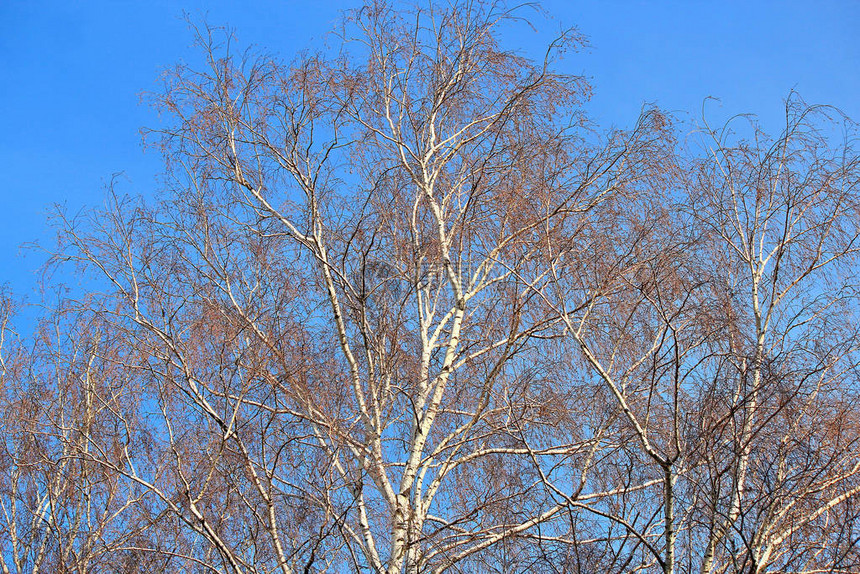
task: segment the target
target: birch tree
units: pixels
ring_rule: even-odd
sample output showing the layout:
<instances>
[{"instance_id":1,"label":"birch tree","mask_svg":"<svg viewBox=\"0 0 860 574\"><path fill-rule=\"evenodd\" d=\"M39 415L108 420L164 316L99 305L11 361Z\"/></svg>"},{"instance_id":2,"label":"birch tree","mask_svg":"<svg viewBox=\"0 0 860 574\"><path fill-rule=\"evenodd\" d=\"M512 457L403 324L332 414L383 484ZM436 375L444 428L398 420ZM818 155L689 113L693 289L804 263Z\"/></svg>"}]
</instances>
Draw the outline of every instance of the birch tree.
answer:
<instances>
[{"instance_id":1,"label":"birch tree","mask_svg":"<svg viewBox=\"0 0 860 574\"><path fill-rule=\"evenodd\" d=\"M532 58L508 48L502 39L541 23L529 6L460 1L411 5L371 2L347 14L326 48L285 61L256 49L239 50L232 32L206 25L193 26L199 58L168 70L152 100L165 122L146 136L165 158L164 189L152 200L128 198L112 187L102 208L56 218L60 236L53 265L84 279L85 289L69 289L30 347L2 333L4 453L0 456L3 571L169 571L246 574L341 572L404 574L455 572L849 572L860 566L856 526L860 477L857 359L857 250L860 172L853 124L835 111L788 98L785 131L771 138L758 128L687 126L650 106L626 129L599 129L582 111L590 90L583 78L565 73L562 57L584 43L577 31L568 29Z\"/></svg>"},{"instance_id":2,"label":"birch tree","mask_svg":"<svg viewBox=\"0 0 860 574\"><path fill-rule=\"evenodd\" d=\"M135 368L159 426L145 433L167 455L144 471L131 450L109 468L150 493L215 554L199 559L212 568L241 572L348 567L390 573L474 568L482 553L504 541L524 540L559 527L561 514L607 497L619 487L593 488L584 480L608 437L599 418L586 433L574 389L535 371L546 345L566 328L566 313L547 305L544 290L558 264L593 258L577 242L622 204L622 192L636 196L639 184L662 168L666 125L658 113L647 113L632 130L601 135L585 128L578 106L588 95L584 80L555 71L556 56L580 42L573 31L561 35L537 62L501 48L497 32L520 17L500 5L469 3L399 10L382 3L363 7L346 20L343 35L346 52L335 60L312 54L288 65L252 53L232 54L229 36L205 27L197 31L207 66L201 70L181 66L169 75L157 103L174 119L158 136L168 161L171 190L160 207L146 208L118 201L90 221L66 221L71 256L103 275L111 292L102 312L117 308L116 323L137 355ZM557 475L560 458L580 476L558 496L540 476ZM520 544L517 552L529 556L531 544Z\"/></svg>"}]
</instances>

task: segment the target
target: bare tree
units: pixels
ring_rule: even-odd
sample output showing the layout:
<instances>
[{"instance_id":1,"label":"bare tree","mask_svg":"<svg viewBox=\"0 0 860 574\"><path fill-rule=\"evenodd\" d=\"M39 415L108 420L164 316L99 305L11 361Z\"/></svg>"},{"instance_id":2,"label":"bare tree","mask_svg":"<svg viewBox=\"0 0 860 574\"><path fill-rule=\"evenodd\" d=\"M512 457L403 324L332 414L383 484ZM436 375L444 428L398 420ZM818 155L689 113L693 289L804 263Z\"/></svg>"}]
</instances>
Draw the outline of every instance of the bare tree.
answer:
<instances>
[{"instance_id":1,"label":"bare tree","mask_svg":"<svg viewBox=\"0 0 860 574\"><path fill-rule=\"evenodd\" d=\"M751 139L741 139L727 126L718 132L703 125L704 144L677 158L678 166L661 203L637 222L613 226L612 248L601 253L612 269L594 283L579 313L567 314L568 332L585 365L605 386L630 432L627 468L638 469L641 485L650 478L663 492L630 507L603 510L603 516L624 526L649 553L654 566L667 573L676 570L714 572L819 571L829 568L849 568L857 541L844 539L854 515L850 503L858 495L857 420L857 288L858 186L860 182L853 124L831 109L809 107L794 95L787 101L785 131L772 141L752 122ZM575 306L577 291L560 282L557 305Z\"/></svg>"},{"instance_id":2,"label":"bare tree","mask_svg":"<svg viewBox=\"0 0 860 574\"><path fill-rule=\"evenodd\" d=\"M303 54L289 64L252 50L237 53L231 33L204 25L194 29L203 62L171 69L153 100L168 120L152 137L166 158L165 191L151 203L110 194L105 207L77 217L61 216L57 263L76 262L89 287L48 316L36 345L3 344L3 421L9 437L2 460L5 531L0 540L5 571L174 571L250 573L373 572L848 572L860 565L854 521L860 488L856 307L859 163L853 147L854 127L837 113L789 98L785 131L771 141L753 125L748 138L704 125L695 144L680 144L674 120L649 107L629 130L598 131L581 112L589 88L582 78L560 73L558 58L583 42L574 30L561 34L536 61L501 46L502 33L523 26L529 9L475 1L402 7L374 1L346 15L334 51Z\"/></svg>"},{"instance_id":3,"label":"bare tree","mask_svg":"<svg viewBox=\"0 0 860 574\"><path fill-rule=\"evenodd\" d=\"M711 474L704 496L709 508L709 533L702 570L713 572L721 552L727 568L763 572L771 565L796 571L833 567L830 536L844 528L837 507L859 493L857 446L857 260L860 232L860 173L853 125L831 109L810 107L794 95L787 100L784 132L771 141L753 123L751 138L734 142L728 126L719 131L706 128L708 158L699 163L689 203L719 267L713 274L722 285L726 328L719 347L720 366L708 417L709 449L703 452Z\"/></svg>"},{"instance_id":4,"label":"bare tree","mask_svg":"<svg viewBox=\"0 0 860 574\"><path fill-rule=\"evenodd\" d=\"M381 4L364 7L347 22L345 41L363 46L355 56L331 61L313 55L288 66L250 54L234 58L216 30L199 31L209 68L201 73L181 66L169 77L160 104L177 119L161 136L177 192L152 211L120 203L96 218L89 232L69 221L67 238L81 259L102 271L117 295L113 307L137 357L148 400L159 406L162 427L148 432L169 455L145 476L130 451L112 470L151 490L163 504L216 550L223 567L234 571L293 570L349 560L355 568L390 572L449 571L507 538L528 536L572 507L609 496L583 482L606 432L583 433L572 411L567 417L551 405L555 399L576 400L564 384L535 374L533 363L566 327L565 312L547 306L543 291L561 261L597 255L579 250L579 235L594 237L593 226L608 221L649 173L659 171L666 150L661 115L649 113L634 130L601 138L574 121L587 89L582 80L553 72L555 54L579 41L574 34L560 37L541 62L533 63L498 46L495 30L514 21L514 13L480 4L421 9L409 14ZM546 472L552 474L561 457L581 475L563 497L547 496ZM238 505L229 529L219 509ZM245 469L228 477L224 467Z\"/></svg>"},{"instance_id":5,"label":"bare tree","mask_svg":"<svg viewBox=\"0 0 860 574\"><path fill-rule=\"evenodd\" d=\"M9 328L13 305L10 297L2 301L2 326L0 330L0 364L2 368L2 396L0 425L4 438L3 449L0 455L0 505L3 519L0 540L0 567L4 573L68 572L80 573L113 570L122 559L121 549L139 534L144 526L129 517L146 493L138 489L131 489L103 464L94 463L88 455L92 445L88 437L93 434L102 436L113 457L120 445L113 441L112 418L104 414L113 408L110 397L119 382L114 360L105 360L104 348L111 345L90 325L68 316L81 317L76 313L62 308L47 314L32 344L20 338ZM126 573L137 570L121 567Z\"/></svg>"}]
</instances>

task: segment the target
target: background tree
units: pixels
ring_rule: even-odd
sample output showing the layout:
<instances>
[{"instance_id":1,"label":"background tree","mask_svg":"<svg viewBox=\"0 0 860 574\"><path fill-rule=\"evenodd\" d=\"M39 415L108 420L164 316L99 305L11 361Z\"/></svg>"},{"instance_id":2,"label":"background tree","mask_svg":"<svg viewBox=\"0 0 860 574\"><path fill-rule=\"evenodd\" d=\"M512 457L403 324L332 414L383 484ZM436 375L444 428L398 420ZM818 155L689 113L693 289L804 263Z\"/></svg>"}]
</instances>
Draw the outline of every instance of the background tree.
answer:
<instances>
[{"instance_id":1,"label":"background tree","mask_svg":"<svg viewBox=\"0 0 860 574\"><path fill-rule=\"evenodd\" d=\"M715 289L722 288L722 321L726 327L716 351L720 359L708 391L708 449L703 451L710 475L704 493L710 527L702 570L711 572L722 547L725 568L764 572L770 565L794 571L835 567L842 545L828 536L840 536L845 526L836 507L857 494L857 343L857 263L860 214L855 126L831 109L808 106L793 94L787 102L784 132L771 140L753 124L749 139L738 139L727 126L719 131L706 128L708 158L697 163L688 203L710 250L705 254L715 265Z\"/></svg>"}]
</instances>

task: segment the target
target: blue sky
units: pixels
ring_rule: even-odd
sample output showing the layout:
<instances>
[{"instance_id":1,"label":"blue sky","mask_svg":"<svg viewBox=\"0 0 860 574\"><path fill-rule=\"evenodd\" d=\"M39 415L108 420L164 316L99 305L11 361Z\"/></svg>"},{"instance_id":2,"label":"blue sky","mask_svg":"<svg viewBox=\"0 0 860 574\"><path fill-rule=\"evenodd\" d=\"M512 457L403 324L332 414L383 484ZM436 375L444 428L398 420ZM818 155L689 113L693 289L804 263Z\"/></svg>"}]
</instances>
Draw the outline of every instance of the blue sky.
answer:
<instances>
[{"instance_id":1,"label":"blue sky","mask_svg":"<svg viewBox=\"0 0 860 574\"><path fill-rule=\"evenodd\" d=\"M182 13L235 27L240 44L254 43L286 58L298 49L320 45L342 8L354 7L358 2L301 0L221 2L150 0L76 1L2 0L0 6L0 114L5 124L0 132L3 181L0 191L0 280L24 295L35 283L35 272L44 258L36 254L21 256L20 244L36 241L51 245L45 217L52 204L65 204L71 212L103 203L105 183L117 172L124 172L118 189L127 194L147 194L156 188L160 163L156 151L142 149L139 128L158 125L156 113L140 103L140 93L157 88L159 71L182 59L194 58ZM720 97L720 104L710 104L712 118L719 120L736 113L756 113L767 129L778 130L784 97L794 88L809 103L833 104L860 121L860 2L854 0L770 1L547 0L542 4L554 19L544 29L575 25L589 38L590 48L565 60L565 70L590 77L595 93L587 108L602 125L631 125L645 101L673 112L698 117L706 96ZM545 35L525 31L509 41L509 47L535 51Z\"/></svg>"}]
</instances>

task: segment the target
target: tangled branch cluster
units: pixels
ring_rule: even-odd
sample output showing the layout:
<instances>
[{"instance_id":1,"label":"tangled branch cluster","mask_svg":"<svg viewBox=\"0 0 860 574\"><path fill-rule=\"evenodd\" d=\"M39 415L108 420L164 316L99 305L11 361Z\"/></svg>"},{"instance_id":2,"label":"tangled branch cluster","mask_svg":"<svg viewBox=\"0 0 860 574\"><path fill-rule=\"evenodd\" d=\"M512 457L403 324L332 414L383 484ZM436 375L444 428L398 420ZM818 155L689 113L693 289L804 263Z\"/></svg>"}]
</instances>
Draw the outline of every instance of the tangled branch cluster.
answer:
<instances>
[{"instance_id":1,"label":"tangled branch cluster","mask_svg":"<svg viewBox=\"0 0 860 574\"><path fill-rule=\"evenodd\" d=\"M196 30L205 66L174 68L155 100L170 122L154 135L165 155L166 190L151 203L112 196L106 208L59 221L58 261L75 262L90 288L71 292L44 319L33 342L14 335L11 297L2 303L0 413L0 565L3 573L67 572L310 573L572 572L860 572L860 411L858 407L858 235L860 231L860 168L854 125L835 111L788 98L783 132L771 138L743 117L717 129L704 122L682 142L672 117L648 108L630 130L599 131L582 114L588 84L558 71L557 57L582 43L574 32L560 36L537 62L502 47L499 30L517 23L523 12L466 0L406 10L376 1L347 16L336 53L305 54L287 65L267 55L231 52L229 35L206 27Z\"/></svg>"}]
</instances>

